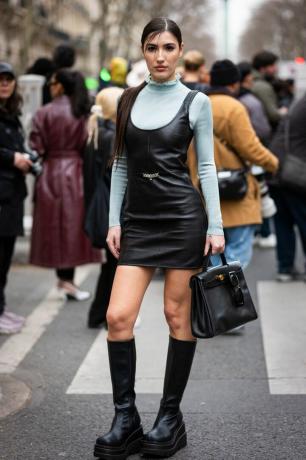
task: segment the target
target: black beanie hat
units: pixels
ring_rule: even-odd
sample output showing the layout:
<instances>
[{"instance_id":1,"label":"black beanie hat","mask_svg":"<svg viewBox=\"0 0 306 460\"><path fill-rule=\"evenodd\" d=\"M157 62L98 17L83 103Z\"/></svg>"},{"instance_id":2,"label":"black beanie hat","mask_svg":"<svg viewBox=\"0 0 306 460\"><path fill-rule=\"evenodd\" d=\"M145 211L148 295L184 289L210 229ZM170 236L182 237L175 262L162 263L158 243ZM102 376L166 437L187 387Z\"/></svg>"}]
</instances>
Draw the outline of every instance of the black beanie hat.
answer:
<instances>
[{"instance_id":1,"label":"black beanie hat","mask_svg":"<svg viewBox=\"0 0 306 460\"><path fill-rule=\"evenodd\" d=\"M210 81L211 86L225 86L236 83L240 80L239 70L237 66L231 61L227 59L221 60L215 62L212 67L210 73L211 79L211 83Z\"/></svg>"}]
</instances>

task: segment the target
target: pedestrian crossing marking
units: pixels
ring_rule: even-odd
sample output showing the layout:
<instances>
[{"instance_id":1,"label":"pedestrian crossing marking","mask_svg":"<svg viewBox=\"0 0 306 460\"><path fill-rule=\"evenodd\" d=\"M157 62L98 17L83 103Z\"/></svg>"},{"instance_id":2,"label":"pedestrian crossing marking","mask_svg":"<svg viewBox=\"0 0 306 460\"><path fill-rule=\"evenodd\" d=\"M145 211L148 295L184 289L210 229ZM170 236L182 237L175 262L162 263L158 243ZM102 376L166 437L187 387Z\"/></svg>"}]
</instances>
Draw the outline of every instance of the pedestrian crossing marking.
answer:
<instances>
[{"instance_id":1,"label":"pedestrian crossing marking","mask_svg":"<svg viewBox=\"0 0 306 460\"><path fill-rule=\"evenodd\" d=\"M306 359L305 348L306 326L306 287L305 283L299 283L295 282L283 284L267 281L261 281L257 284L263 340L270 393L282 395L289 394L306 394Z\"/></svg>"},{"instance_id":2,"label":"pedestrian crossing marking","mask_svg":"<svg viewBox=\"0 0 306 460\"><path fill-rule=\"evenodd\" d=\"M33 347L60 311L65 302L59 298L56 288L52 288L47 294L46 296L28 317L25 325L19 334L13 335L6 340L0 349L0 373L4 373L9 374L15 371L16 369ZM84 266L77 269L76 280L78 284L81 284L87 277L92 269L92 266Z\"/></svg>"},{"instance_id":3,"label":"pedestrian crossing marking","mask_svg":"<svg viewBox=\"0 0 306 460\"><path fill-rule=\"evenodd\" d=\"M165 319L163 317L163 282L155 279L150 285L144 298L141 310L141 324L139 328L135 329L135 335L137 355L136 386L135 384L136 392L140 394L154 393L158 394L162 392L164 374L169 332ZM111 394L112 390L109 369L108 357L106 340L107 332L103 329L98 335L77 372L71 384L67 390L67 394Z\"/></svg>"}]
</instances>

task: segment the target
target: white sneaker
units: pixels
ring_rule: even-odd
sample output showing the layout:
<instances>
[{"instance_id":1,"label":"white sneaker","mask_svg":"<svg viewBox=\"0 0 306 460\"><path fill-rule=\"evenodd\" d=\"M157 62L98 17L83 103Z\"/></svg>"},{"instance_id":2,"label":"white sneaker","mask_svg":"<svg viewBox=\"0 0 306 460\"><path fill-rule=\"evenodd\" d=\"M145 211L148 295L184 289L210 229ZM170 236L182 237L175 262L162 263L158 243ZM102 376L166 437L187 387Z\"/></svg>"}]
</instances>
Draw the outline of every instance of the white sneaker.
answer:
<instances>
[{"instance_id":1,"label":"white sneaker","mask_svg":"<svg viewBox=\"0 0 306 460\"><path fill-rule=\"evenodd\" d=\"M257 241L257 245L261 248L266 249L275 248L277 243L275 234L271 234L267 237L263 237L259 236Z\"/></svg>"},{"instance_id":2,"label":"white sneaker","mask_svg":"<svg viewBox=\"0 0 306 460\"><path fill-rule=\"evenodd\" d=\"M0 334L12 334L20 332L22 328L22 324L18 324L7 318L3 317L3 315L1 315L0 318Z\"/></svg>"},{"instance_id":3,"label":"white sneaker","mask_svg":"<svg viewBox=\"0 0 306 460\"><path fill-rule=\"evenodd\" d=\"M278 273L276 277L276 280L280 282L290 282L294 281L294 276L290 273Z\"/></svg>"},{"instance_id":4,"label":"white sneaker","mask_svg":"<svg viewBox=\"0 0 306 460\"><path fill-rule=\"evenodd\" d=\"M26 318L20 315L14 314L16 313L10 312L5 310L3 314L2 313L2 317L7 318L7 319L13 321L11 322L19 323L23 325L25 322Z\"/></svg>"}]
</instances>

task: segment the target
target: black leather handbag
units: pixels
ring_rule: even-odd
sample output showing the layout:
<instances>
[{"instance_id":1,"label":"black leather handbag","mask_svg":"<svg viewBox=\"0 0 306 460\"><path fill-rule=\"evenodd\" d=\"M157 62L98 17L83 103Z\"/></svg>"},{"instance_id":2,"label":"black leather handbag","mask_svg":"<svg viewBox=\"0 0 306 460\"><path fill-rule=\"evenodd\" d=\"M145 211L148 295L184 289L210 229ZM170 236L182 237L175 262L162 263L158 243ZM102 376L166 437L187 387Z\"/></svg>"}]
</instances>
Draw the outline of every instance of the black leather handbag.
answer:
<instances>
[{"instance_id":1,"label":"black leather handbag","mask_svg":"<svg viewBox=\"0 0 306 460\"><path fill-rule=\"evenodd\" d=\"M218 180L220 199L223 200L240 200L244 198L248 190L247 173L246 169L242 168L241 169L231 170L219 170L217 174Z\"/></svg>"},{"instance_id":2,"label":"black leather handbag","mask_svg":"<svg viewBox=\"0 0 306 460\"><path fill-rule=\"evenodd\" d=\"M222 265L214 267L208 267L211 252L204 258L203 271L200 273L192 276L190 280L190 286L192 291L191 312L191 325L193 336L200 338L210 338L228 331L244 324L257 318L257 314L244 276L240 263L236 262L227 263L225 255L221 254Z\"/></svg>"}]
</instances>

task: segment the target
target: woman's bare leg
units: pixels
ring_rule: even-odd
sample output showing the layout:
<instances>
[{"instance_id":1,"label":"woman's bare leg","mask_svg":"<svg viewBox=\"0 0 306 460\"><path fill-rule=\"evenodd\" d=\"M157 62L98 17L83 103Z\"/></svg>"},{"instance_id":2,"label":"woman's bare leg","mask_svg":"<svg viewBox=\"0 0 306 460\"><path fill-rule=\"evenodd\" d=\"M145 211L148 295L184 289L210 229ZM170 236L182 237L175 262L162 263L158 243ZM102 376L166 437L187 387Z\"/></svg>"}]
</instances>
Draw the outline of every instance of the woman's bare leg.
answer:
<instances>
[{"instance_id":1,"label":"woman's bare leg","mask_svg":"<svg viewBox=\"0 0 306 460\"><path fill-rule=\"evenodd\" d=\"M109 306L107 312L108 336L108 340L113 341L123 341L130 340L133 336L133 332L134 324L137 318L143 297L154 273L154 268L119 265L117 268L113 284Z\"/></svg>"},{"instance_id":2,"label":"woman's bare leg","mask_svg":"<svg viewBox=\"0 0 306 460\"><path fill-rule=\"evenodd\" d=\"M190 277L194 274L199 272L199 270L171 269L167 269L165 277L164 298L165 317L169 326L170 334L173 338L180 340L194 340L191 330L190 314L191 312L191 290L189 286Z\"/></svg>"},{"instance_id":3,"label":"woman's bare leg","mask_svg":"<svg viewBox=\"0 0 306 460\"><path fill-rule=\"evenodd\" d=\"M165 307L165 315L170 329L170 333L166 367L162 398L158 415L152 430L144 435L142 442L142 451L145 456L147 455L165 458L171 456L180 449L186 446L187 440L186 432L182 414L180 410L180 405L189 376L193 360L196 347L196 343L195 339L192 335L190 321L190 312L191 294L189 286L190 277L199 270L189 270L167 269L165 279L164 297Z\"/></svg>"}]
</instances>

